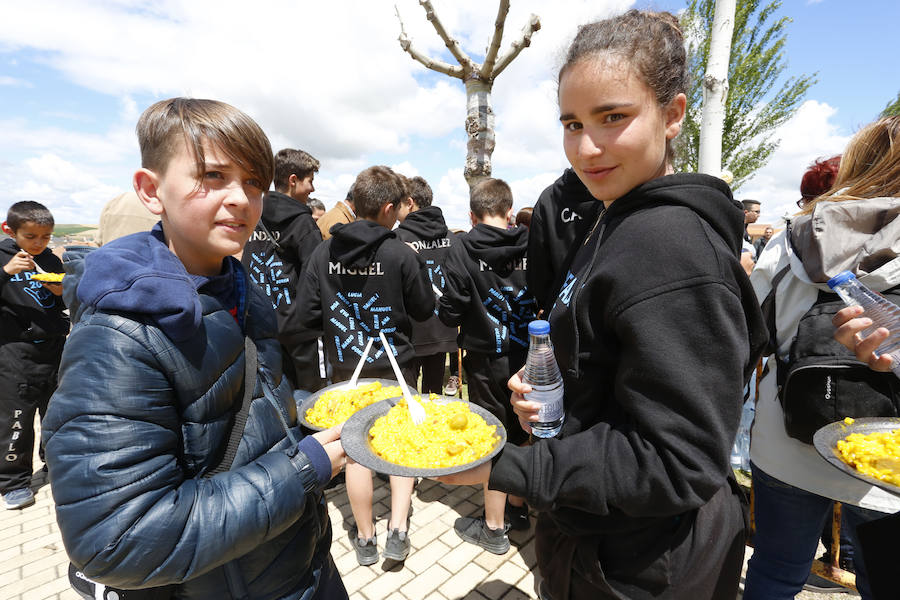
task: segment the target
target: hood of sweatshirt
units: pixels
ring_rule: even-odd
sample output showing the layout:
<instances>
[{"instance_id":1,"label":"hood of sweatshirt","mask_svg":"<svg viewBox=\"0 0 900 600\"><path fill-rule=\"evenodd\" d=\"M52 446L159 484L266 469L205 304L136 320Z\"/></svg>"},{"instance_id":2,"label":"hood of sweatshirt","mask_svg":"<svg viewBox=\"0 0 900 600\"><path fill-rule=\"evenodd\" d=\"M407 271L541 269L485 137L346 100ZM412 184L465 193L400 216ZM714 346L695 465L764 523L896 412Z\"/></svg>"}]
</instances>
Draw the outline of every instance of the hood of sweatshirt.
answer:
<instances>
[{"instance_id":1,"label":"hood of sweatshirt","mask_svg":"<svg viewBox=\"0 0 900 600\"><path fill-rule=\"evenodd\" d=\"M312 215L311 209L306 204L294 199L287 195L276 191L268 191L264 198L262 216L268 224L275 228L285 227L302 214Z\"/></svg>"},{"instance_id":2,"label":"hood of sweatshirt","mask_svg":"<svg viewBox=\"0 0 900 600\"><path fill-rule=\"evenodd\" d=\"M407 230L420 239L437 239L447 237L448 230L443 215L442 210L436 206L430 206L418 210L409 214L403 222L399 225L399 229Z\"/></svg>"},{"instance_id":3,"label":"hood of sweatshirt","mask_svg":"<svg viewBox=\"0 0 900 600\"><path fill-rule=\"evenodd\" d=\"M66 265L74 280L64 279L64 284L77 286L75 294L79 305L76 309L91 307L108 312L119 312L147 316L160 327L167 336L176 341L184 341L196 333L201 323L202 309L198 289L204 286L205 292L217 297L227 306L232 303L224 296L235 295L233 281L235 269L240 269L238 262L230 258L224 261L222 274L211 277L190 275L177 256L171 252L166 244L160 223L149 232L143 232L123 237L85 255L82 267Z\"/></svg>"},{"instance_id":4,"label":"hood of sweatshirt","mask_svg":"<svg viewBox=\"0 0 900 600\"><path fill-rule=\"evenodd\" d=\"M338 261L346 268L362 268L371 265L374 260L375 253L385 240L396 237L395 233L372 221L364 220L359 220L345 224L338 224L331 228L332 239L329 251L331 258Z\"/></svg>"},{"instance_id":5,"label":"hood of sweatshirt","mask_svg":"<svg viewBox=\"0 0 900 600\"><path fill-rule=\"evenodd\" d=\"M835 201L821 201L816 204L812 213L796 217L791 223L791 245L800 259L811 281L821 284L844 270L852 271L871 288L879 292L900 284L900 198L882 198Z\"/></svg>"},{"instance_id":6,"label":"hood of sweatshirt","mask_svg":"<svg viewBox=\"0 0 900 600\"><path fill-rule=\"evenodd\" d=\"M741 203L733 199L730 187L719 178L707 175L690 173L670 175L654 179L637 187L612 203L606 213L607 220L612 220L615 216L655 205L681 205L689 208L710 225L737 255L742 248L744 215Z\"/></svg>"},{"instance_id":7,"label":"hood of sweatshirt","mask_svg":"<svg viewBox=\"0 0 900 600\"><path fill-rule=\"evenodd\" d=\"M513 263L521 259L527 251L528 241L528 229L524 227L518 227L511 229L504 229L480 223L474 226L466 235L461 236L461 242L471 256L488 264L492 270L503 276L507 276L512 269Z\"/></svg>"}]
</instances>

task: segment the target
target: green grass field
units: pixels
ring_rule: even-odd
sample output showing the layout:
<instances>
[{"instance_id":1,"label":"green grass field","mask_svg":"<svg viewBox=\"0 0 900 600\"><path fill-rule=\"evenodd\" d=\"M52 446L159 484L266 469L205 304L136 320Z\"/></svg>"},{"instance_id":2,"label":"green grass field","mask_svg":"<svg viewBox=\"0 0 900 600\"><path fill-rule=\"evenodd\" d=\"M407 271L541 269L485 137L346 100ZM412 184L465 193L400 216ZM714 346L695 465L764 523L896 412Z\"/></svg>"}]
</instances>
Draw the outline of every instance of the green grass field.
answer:
<instances>
[{"instance_id":1,"label":"green grass field","mask_svg":"<svg viewBox=\"0 0 900 600\"><path fill-rule=\"evenodd\" d=\"M86 231L91 230L96 228L97 226L73 224L57 224L54 228L53 235L59 237L70 235L74 235Z\"/></svg>"}]
</instances>

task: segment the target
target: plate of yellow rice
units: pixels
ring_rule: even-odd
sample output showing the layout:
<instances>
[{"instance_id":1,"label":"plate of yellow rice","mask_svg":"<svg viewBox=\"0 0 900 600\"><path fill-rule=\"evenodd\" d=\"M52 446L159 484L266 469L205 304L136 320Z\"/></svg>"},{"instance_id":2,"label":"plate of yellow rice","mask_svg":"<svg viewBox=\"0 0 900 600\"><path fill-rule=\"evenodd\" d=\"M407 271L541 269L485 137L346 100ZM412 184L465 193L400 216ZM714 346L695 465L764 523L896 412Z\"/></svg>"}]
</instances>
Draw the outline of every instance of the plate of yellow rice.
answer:
<instances>
[{"instance_id":1,"label":"plate of yellow rice","mask_svg":"<svg viewBox=\"0 0 900 600\"><path fill-rule=\"evenodd\" d=\"M353 390L348 389L350 382L341 382L326 387L310 395L300 404L298 418L302 424L313 430L320 431L345 422L349 416L361 409L374 403L388 398L400 396L402 392L397 381L384 379L360 378Z\"/></svg>"},{"instance_id":2,"label":"plate of yellow rice","mask_svg":"<svg viewBox=\"0 0 900 600\"><path fill-rule=\"evenodd\" d=\"M495 416L479 406L448 397L432 395L427 399L419 397L426 412L426 420L420 425L415 425L410 419L405 400L401 397L380 401L357 412L346 421L341 438L344 449L350 458L375 472L406 477L433 477L467 470L491 459L501 450L507 439L505 428Z\"/></svg>"},{"instance_id":3,"label":"plate of yellow rice","mask_svg":"<svg viewBox=\"0 0 900 600\"><path fill-rule=\"evenodd\" d=\"M816 432L813 439L813 444L820 455L828 462L842 471L858 479L896 494L900 494L900 417L868 417L854 419L850 418L827 425Z\"/></svg>"}]
</instances>

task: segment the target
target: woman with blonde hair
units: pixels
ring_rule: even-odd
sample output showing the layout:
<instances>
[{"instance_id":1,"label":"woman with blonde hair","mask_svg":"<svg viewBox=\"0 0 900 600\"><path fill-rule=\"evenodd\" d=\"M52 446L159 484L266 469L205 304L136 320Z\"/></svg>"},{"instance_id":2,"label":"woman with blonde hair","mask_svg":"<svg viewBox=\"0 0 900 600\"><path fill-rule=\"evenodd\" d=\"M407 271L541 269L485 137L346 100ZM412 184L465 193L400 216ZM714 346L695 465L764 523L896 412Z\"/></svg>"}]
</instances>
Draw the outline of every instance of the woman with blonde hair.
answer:
<instances>
[{"instance_id":1,"label":"woman with blonde hair","mask_svg":"<svg viewBox=\"0 0 900 600\"><path fill-rule=\"evenodd\" d=\"M900 116L881 119L858 132L848 145L832 189L804 205L786 229L773 237L750 278L761 303L774 291L775 304L773 342L775 355L771 365L788 358L801 319L814 304L820 303L820 292L831 292L825 282L842 271L849 270L872 289L883 293L900 285ZM745 600L794 598L807 579L821 533L835 500L843 503L847 533L857 550L854 557L858 589L864 599L872 597L856 531L857 525L900 510L900 498L840 473L820 458L812 445L789 436L777 384L779 368L770 368L761 381L751 442L756 536L746 579Z\"/></svg>"}]
</instances>

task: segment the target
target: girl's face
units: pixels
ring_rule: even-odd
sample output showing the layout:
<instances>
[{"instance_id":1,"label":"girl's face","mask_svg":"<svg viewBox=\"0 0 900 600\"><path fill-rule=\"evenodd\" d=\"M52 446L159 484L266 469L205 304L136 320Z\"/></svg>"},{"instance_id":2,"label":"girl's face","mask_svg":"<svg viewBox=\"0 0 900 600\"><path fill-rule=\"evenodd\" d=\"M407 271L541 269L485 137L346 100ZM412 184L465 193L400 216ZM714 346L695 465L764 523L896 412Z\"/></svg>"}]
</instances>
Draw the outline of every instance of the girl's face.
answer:
<instances>
[{"instance_id":1,"label":"girl's face","mask_svg":"<svg viewBox=\"0 0 900 600\"><path fill-rule=\"evenodd\" d=\"M564 147L566 155L576 173L594 197L603 202L606 206L638 185L665 174L667 170L666 142L678 135L685 112L686 100L685 94L678 94L666 107L660 107L652 91L624 59L600 56L582 60L565 70L559 85L560 119L564 128Z\"/></svg>"}]
</instances>

